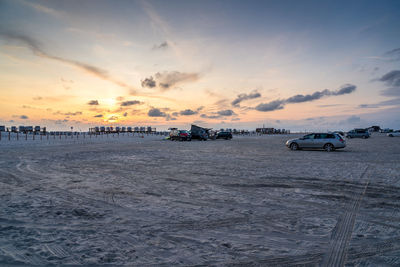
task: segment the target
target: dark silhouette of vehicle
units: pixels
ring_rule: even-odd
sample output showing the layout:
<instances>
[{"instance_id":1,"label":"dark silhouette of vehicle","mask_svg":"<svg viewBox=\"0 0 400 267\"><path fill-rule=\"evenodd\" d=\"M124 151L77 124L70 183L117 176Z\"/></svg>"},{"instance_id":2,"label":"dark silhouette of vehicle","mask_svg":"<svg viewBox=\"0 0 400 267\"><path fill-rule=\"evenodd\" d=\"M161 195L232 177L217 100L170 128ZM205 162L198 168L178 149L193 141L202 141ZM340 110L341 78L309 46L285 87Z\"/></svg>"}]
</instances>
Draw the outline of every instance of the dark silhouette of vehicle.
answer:
<instances>
[{"instance_id":1,"label":"dark silhouette of vehicle","mask_svg":"<svg viewBox=\"0 0 400 267\"><path fill-rule=\"evenodd\" d=\"M232 133L230 132L224 131L220 131L222 132L218 132L216 138L217 139L224 139L228 140L232 139Z\"/></svg>"},{"instance_id":2,"label":"dark silhouette of vehicle","mask_svg":"<svg viewBox=\"0 0 400 267\"><path fill-rule=\"evenodd\" d=\"M348 138L361 138L365 139L370 137L370 133L369 132L367 129L356 129L349 131L346 136Z\"/></svg>"},{"instance_id":3,"label":"dark silhouette of vehicle","mask_svg":"<svg viewBox=\"0 0 400 267\"><path fill-rule=\"evenodd\" d=\"M209 137L209 132L211 129L200 127L195 125L191 125L191 138L193 139L197 139L206 141Z\"/></svg>"},{"instance_id":4,"label":"dark silhouette of vehicle","mask_svg":"<svg viewBox=\"0 0 400 267\"><path fill-rule=\"evenodd\" d=\"M170 132L170 140L173 141L191 141L192 137L191 138L191 133L189 131L185 130L172 129Z\"/></svg>"}]
</instances>

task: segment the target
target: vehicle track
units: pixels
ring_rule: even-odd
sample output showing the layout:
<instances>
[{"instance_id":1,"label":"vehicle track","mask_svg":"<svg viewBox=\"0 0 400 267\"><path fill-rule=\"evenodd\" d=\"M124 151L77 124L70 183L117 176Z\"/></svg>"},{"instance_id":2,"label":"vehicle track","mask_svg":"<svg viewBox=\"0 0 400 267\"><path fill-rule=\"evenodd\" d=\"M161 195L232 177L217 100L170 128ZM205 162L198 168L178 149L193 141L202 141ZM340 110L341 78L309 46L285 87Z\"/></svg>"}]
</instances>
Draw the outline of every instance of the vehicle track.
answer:
<instances>
[{"instance_id":1,"label":"vehicle track","mask_svg":"<svg viewBox=\"0 0 400 267\"><path fill-rule=\"evenodd\" d=\"M350 241L356 217L358 210L359 210L362 199L366 192L367 188L369 184L369 179L368 177L365 183L364 190L360 192L354 197L353 201L348 203L347 207L343 215L339 219L332 233L329 250L324 256L322 262L321 266L344 266L346 259L346 253L349 240ZM369 165L361 175L360 180L363 180L369 169Z\"/></svg>"}]
</instances>

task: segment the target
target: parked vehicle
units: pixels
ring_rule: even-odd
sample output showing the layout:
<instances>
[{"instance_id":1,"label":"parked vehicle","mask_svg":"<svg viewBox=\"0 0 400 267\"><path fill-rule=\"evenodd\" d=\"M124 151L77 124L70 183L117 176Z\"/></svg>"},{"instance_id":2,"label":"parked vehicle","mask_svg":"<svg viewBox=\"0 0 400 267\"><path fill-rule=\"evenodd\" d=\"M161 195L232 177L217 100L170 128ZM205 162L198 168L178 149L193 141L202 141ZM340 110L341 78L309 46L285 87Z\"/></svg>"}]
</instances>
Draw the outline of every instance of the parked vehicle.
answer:
<instances>
[{"instance_id":1,"label":"parked vehicle","mask_svg":"<svg viewBox=\"0 0 400 267\"><path fill-rule=\"evenodd\" d=\"M170 132L170 140L173 141L191 141L191 135L189 131L185 130L172 129Z\"/></svg>"},{"instance_id":2,"label":"parked vehicle","mask_svg":"<svg viewBox=\"0 0 400 267\"><path fill-rule=\"evenodd\" d=\"M221 131L217 133L216 139L225 139L227 140L232 139L232 133L230 132L225 131Z\"/></svg>"},{"instance_id":3,"label":"parked vehicle","mask_svg":"<svg viewBox=\"0 0 400 267\"><path fill-rule=\"evenodd\" d=\"M368 130L366 129L356 129L349 131L346 136L348 138L363 138L365 139L370 137L370 134Z\"/></svg>"},{"instance_id":4,"label":"parked vehicle","mask_svg":"<svg viewBox=\"0 0 400 267\"><path fill-rule=\"evenodd\" d=\"M387 134L387 136L392 137L400 137L400 130L397 130L393 132Z\"/></svg>"},{"instance_id":5,"label":"parked vehicle","mask_svg":"<svg viewBox=\"0 0 400 267\"><path fill-rule=\"evenodd\" d=\"M339 134L344 137L345 137L345 133L341 131L335 131L332 133L336 133Z\"/></svg>"},{"instance_id":6,"label":"parked vehicle","mask_svg":"<svg viewBox=\"0 0 400 267\"><path fill-rule=\"evenodd\" d=\"M336 133L313 133L304 136L300 138L288 140L285 145L292 150L296 150L305 148L310 149L323 149L329 152L338 149L346 147L346 142L342 136Z\"/></svg>"},{"instance_id":7,"label":"parked vehicle","mask_svg":"<svg viewBox=\"0 0 400 267\"><path fill-rule=\"evenodd\" d=\"M211 129L200 127L195 125L191 125L191 135L192 139L198 139L206 141L209 137L209 132Z\"/></svg>"},{"instance_id":8,"label":"parked vehicle","mask_svg":"<svg viewBox=\"0 0 400 267\"><path fill-rule=\"evenodd\" d=\"M393 129L385 128L386 129L381 129L380 132L383 133L388 133L393 132Z\"/></svg>"}]
</instances>

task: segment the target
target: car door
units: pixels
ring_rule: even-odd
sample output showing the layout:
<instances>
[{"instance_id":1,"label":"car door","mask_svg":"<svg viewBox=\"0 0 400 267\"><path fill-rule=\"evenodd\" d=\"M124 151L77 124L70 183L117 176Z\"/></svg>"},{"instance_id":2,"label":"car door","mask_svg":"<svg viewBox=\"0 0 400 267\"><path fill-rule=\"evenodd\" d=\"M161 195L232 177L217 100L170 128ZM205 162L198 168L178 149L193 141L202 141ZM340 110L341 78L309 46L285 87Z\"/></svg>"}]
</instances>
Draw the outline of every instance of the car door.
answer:
<instances>
[{"instance_id":1,"label":"car door","mask_svg":"<svg viewBox=\"0 0 400 267\"><path fill-rule=\"evenodd\" d=\"M313 148L314 146L314 139L315 135L314 134L310 134L305 136L299 140L299 146L302 148Z\"/></svg>"},{"instance_id":2,"label":"car door","mask_svg":"<svg viewBox=\"0 0 400 267\"><path fill-rule=\"evenodd\" d=\"M323 148L324 145L326 140L325 141L326 137L326 134L315 134L313 146L313 148Z\"/></svg>"}]
</instances>

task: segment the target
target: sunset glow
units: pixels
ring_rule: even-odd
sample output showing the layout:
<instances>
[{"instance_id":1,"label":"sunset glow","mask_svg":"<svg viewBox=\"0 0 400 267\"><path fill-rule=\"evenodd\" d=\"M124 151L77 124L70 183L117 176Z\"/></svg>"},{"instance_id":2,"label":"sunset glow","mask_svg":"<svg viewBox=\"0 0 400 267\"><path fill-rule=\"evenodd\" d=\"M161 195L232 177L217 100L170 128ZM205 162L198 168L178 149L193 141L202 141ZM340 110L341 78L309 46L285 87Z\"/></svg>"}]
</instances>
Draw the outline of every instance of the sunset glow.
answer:
<instances>
[{"instance_id":1,"label":"sunset glow","mask_svg":"<svg viewBox=\"0 0 400 267\"><path fill-rule=\"evenodd\" d=\"M192 122L209 127L251 129L264 125L295 130L312 129L344 129L379 125L383 127L400 128L400 37L400 1L135 1L54 1L0 0L0 125L41 125L53 129L83 129L99 125L150 126L165 129L171 126L189 127Z\"/></svg>"}]
</instances>

